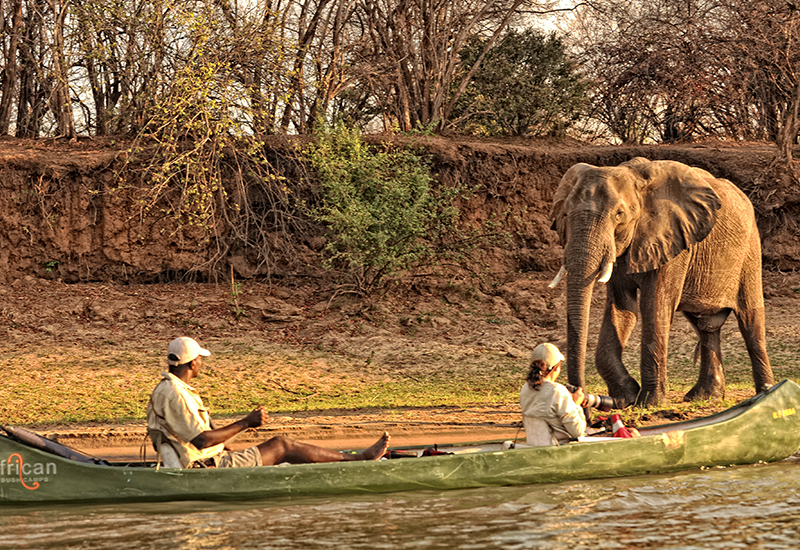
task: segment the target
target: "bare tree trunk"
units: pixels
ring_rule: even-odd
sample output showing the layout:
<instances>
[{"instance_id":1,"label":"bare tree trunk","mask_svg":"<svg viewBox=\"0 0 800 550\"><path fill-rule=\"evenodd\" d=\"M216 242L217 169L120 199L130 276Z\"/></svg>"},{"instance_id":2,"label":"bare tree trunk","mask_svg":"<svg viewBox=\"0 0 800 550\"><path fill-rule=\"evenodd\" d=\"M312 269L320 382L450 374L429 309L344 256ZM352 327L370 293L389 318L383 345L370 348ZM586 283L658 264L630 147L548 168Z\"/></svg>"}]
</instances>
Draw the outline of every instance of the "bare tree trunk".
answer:
<instances>
[{"instance_id":1,"label":"bare tree trunk","mask_svg":"<svg viewBox=\"0 0 800 550\"><path fill-rule=\"evenodd\" d=\"M90 58L85 60L85 63L95 105L95 123L94 128L96 136L105 136L108 132L108 114L107 99L105 93L105 89L98 72L97 64Z\"/></svg>"},{"instance_id":2,"label":"bare tree trunk","mask_svg":"<svg viewBox=\"0 0 800 550\"><path fill-rule=\"evenodd\" d=\"M35 138L39 136L41 126L41 122L45 112L46 94L42 88L40 75L43 64L41 57L44 44L42 33L44 23L43 16L45 9L44 0L31 0L27 3L28 7L24 19L22 40L19 49L18 65L19 75L19 98L17 108L17 121L16 136L22 138Z\"/></svg>"},{"instance_id":3,"label":"bare tree trunk","mask_svg":"<svg viewBox=\"0 0 800 550\"><path fill-rule=\"evenodd\" d=\"M793 153L793 147L797 140L798 134L800 131L800 79L798 79L792 94L790 103L787 108L782 125L779 129L776 138L776 144L778 148L778 160L790 164L792 163Z\"/></svg>"},{"instance_id":4,"label":"bare tree trunk","mask_svg":"<svg viewBox=\"0 0 800 550\"><path fill-rule=\"evenodd\" d=\"M59 136L70 138L75 137L75 128L68 82L68 72L64 52L64 25L68 12L69 0L60 3L56 0L51 0L51 5L54 17L53 42L53 71L55 78L55 84L51 101L51 108L55 116Z\"/></svg>"},{"instance_id":5,"label":"bare tree trunk","mask_svg":"<svg viewBox=\"0 0 800 550\"><path fill-rule=\"evenodd\" d=\"M309 48L316 35L321 19L329 0L317 0L314 10L310 15L310 21L308 12L312 7L313 2L306 0L303 4L301 10L297 50L295 56L294 65L291 75L291 86L281 122L279 126L283 132L288 131L294 109L295 103L304 103L304 69L305 59ZM295 120L300 132L305 131L306 120ZM302 116L302 109L299 110Z\"/></svg>"},{"instance_id":6,"label":"bare tree trunk","mask_svg":"<svg viewBox=\"0 0 800 550\"><path fill-rule=\"evenodd\" d=\"M357 40L350 41L347 32L349 22L355 8L356 0L339 0L329 16L319 33L329 37L329 46L326 52L320 48L318 55L314 56L317 60L317 84L318 94L309 114L309 132L313 132L318 113L327 113L330 105L334 98L352 81L353 73L346 68L346 52L352 49ZM330 15L334 15L331 22Z\"/></svg>"},{"instance_id":7,"label":"bare tree trunk","mask_svg":"<svg viewBox=\"0 0 800 550\"><path fill-rule=\"evenodd\" d=\"M11 108L13 99L17 86L17 52L21 30L22 12L22 0L13 0L11 7L13 12L11 20L11 27L8 33L10 36L9 46L7 51L3 52L4 62L2 84L0 88L0 134L4 135L9 133L11 114ZM0 2L0 15L4 15L2 12L2 2ZM5 27L5 21L1 25Z\"/></svg>"}]
</instances>

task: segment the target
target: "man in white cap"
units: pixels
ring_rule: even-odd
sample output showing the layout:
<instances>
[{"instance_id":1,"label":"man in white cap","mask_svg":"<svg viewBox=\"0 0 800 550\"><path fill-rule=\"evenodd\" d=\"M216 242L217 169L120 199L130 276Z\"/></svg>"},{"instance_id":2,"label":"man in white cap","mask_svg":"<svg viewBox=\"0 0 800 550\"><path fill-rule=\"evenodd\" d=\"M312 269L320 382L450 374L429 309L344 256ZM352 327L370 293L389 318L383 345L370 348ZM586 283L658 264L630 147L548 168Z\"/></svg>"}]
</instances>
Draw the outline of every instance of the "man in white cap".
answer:
<instances>
[{"instance_id":1,"label":"man in white cap","mask_svg":"<svg viewBox=\"0 0 800 550\"><path fill-rule=\"evenodd\" d=\"M169 343L168 356L169 371L162 374L163 378L152 393L147 411L148 431L156 448L177 456L181 467L248 467L283 463L309 463L380 459L388 449L389 436L386 432L368 449L356 454L347 454L295 441L279 436L242 451L227 451L224 443L245 429L263 426L269 415L263 407L259 407L242 419L222 428L212 428L209 414L196 390L189 385L190 381L199 375L203 357L212 355L191 338L181 337Z\"/></svg>"},{"instance_id":2,"label":"man in white cap","mask_svg":"<svg viewBox=\"0 0 800 550\"><path fill-rule=\"evenodd\" d=\"M535 446L555 445L567 443L571 439L585 436L587 422L581 405L585 397L582 387L572 393L563 385L556 382L561 370L561 366L565 358L554 344L544 343L537 346L532 353L530 371L520 393L520 401L528 445Z\"/></svg>"}]
</instances>

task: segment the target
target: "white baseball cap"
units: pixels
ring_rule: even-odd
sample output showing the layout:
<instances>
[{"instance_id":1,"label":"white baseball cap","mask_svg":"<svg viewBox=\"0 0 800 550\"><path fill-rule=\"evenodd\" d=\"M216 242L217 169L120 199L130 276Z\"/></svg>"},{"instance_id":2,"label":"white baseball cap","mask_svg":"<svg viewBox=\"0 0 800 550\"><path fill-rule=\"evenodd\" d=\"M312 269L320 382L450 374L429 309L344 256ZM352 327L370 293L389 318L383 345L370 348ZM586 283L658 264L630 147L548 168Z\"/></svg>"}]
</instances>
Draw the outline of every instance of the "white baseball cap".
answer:
<instances>
[{"instance_id":1,"label":"white baseball cap","mask_svg":"<svg viewBox=\"0 0 800 550\"><path fill-rule=\"evenodd\" d=\"M207 357L211 355L210 351L200 347L198 343L193 339L188 337L180 337L175 339L169 344L168 353L168 364L171 366L182 365L190 362L199 356Z\"/></svg>"},{"instance_id":2,"label":"white baseball cap","mask_svg":"<svg viewBox=\"0 0 800 550\"><path fill-rule=\"evenodd\" d=\"M557 364L565 360L565 358L558 348L552 344L548 343L544 343L537 346L532 353L531 361L540 360L544 362L549 368L553 368Z\"/></svg>"}]
</instances>

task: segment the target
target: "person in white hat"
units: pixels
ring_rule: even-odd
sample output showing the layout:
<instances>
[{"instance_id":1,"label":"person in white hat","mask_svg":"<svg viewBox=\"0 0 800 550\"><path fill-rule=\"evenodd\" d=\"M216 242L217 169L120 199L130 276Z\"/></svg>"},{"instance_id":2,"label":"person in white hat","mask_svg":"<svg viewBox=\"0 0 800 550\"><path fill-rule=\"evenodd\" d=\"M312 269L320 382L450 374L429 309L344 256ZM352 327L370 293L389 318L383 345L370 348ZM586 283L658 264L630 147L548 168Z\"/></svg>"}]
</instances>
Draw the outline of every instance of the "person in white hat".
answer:
<instances>
[{"instance_id":1,"label":"person in white hat","mask_svg":"<svg viewBox=\"0 0 800 550\"><path fill-rule=\"evenodd\" d=\"M221 428L212 428L209 414L199 394L188 383L199 374L203 358L211 355L209 350L202 348L193 338L181 337L169 343L168 358L169 371L162 373L162 379L153 391L147 408L148 432L156 449L164 458L165 466L182 467L248 467L283 463L312 463L351 460L378 460L385 454L389 444L389 436L386 432L369 448L359 453L347 454L295 441L279 436L247 449L235 452L225 449L225 442L246 429L260 427L266 422L269 413L262 407L257 408L244 418ZM174 463L168 465L166 457L173 457Z\"/></svg>"},{"instance_id":2,"label":"person in white hat","mask_svg":"<svg viewBox=\"0 0 800 550\"><path fill-rule=\"evenodd\" d=\"M581 387L573 393L556 381L561 371L561 366L565 358L555 345L548 343L544 343L537 346L532 353L530 369L526 381L520 392L520 401L524 425L527 437L527 444L531 446L542 446L568 443L571 439L585 436L587 422L581 404L584 400L584 393Z\"/></svg>"}]
</instances>

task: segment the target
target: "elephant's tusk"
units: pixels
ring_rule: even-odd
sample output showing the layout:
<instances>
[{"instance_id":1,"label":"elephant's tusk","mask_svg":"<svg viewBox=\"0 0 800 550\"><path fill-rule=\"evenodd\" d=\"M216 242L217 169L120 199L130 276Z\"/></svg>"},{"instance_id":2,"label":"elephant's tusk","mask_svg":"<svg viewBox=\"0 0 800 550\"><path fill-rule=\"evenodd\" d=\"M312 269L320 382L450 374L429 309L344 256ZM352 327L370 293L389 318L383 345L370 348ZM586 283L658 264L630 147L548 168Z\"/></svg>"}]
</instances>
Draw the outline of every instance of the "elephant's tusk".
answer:
<instances>
[{"instance_id":1,"label":"elephant's tusk","mask_svg":"<svg viewBox=\"0 0 800 550\"><path fill-rule=\"evenodd\" d=\"M547 286L552 289L556 287L563 278L566 275L567 271L566 267L562 265L560 270L553 280L553 281Z\"/></svg>"},{"instance_id":2,"label":"elephant's tusk","mask_svg":"<svg viewBox=\"0 0 800 550\"><path fill-rule=\"evenodd\" d=\"M609 281L613 271L613 262L608 262L605 266L598 279L598 283L606 283Z\"/></svg>"}]
</instances>

